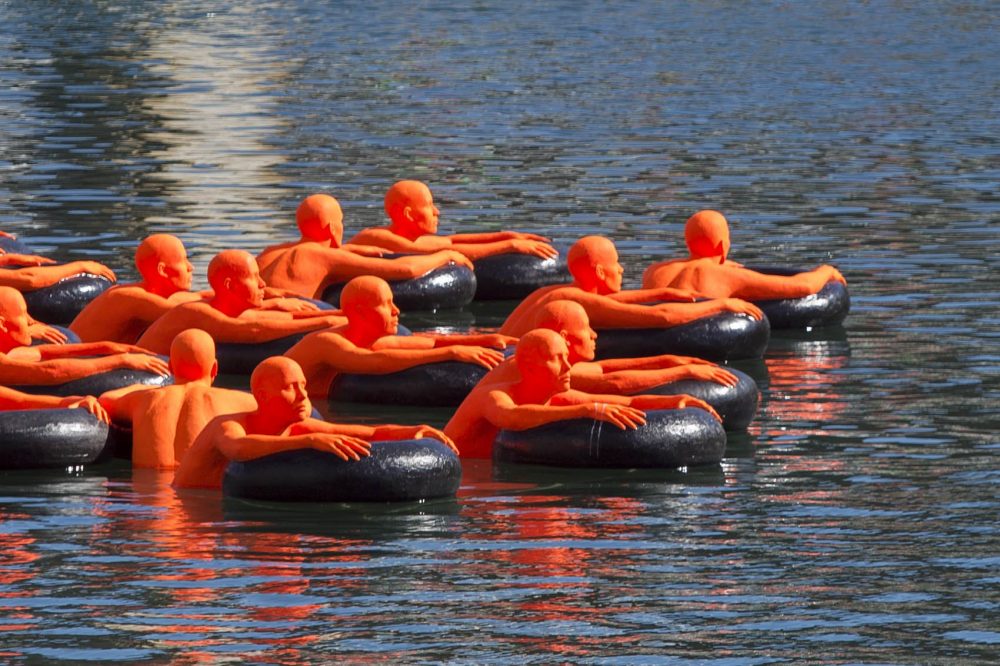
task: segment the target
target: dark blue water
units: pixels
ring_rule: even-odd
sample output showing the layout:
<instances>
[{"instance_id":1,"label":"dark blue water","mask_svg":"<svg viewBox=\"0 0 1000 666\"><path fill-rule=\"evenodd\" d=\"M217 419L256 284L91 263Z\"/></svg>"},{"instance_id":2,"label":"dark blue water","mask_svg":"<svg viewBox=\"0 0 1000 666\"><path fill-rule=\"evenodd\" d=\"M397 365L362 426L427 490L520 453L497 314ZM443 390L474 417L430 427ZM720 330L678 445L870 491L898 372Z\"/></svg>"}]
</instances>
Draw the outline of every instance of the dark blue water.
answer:
<instances>
[{"instance_id":1,"label":"dark blue water","mask_svg":"<svg viewBox=\"0 0 1000 666\"><path fill-rule=\"evenodd\" d=\"M616 239L633 287L648 262L681 252L683 219L704 206L724 211L734 227L734 258L748 263L837 264L850 281L854 308L842 329L776 336L762 362L743 364L764 389L761 413L747 435L732 435L721 467L679 472L585 472L468 465L458 500L399 506L282 506L224 502L212 492L175 495L162 475L136 474L120 462L71 474L9 473L0 477L0 660L10 663L69 661L185 663L366 661L490 663L832 663L943 664L992 662L1000 642L1000 510L998 220L1000 216L1000 11L993 2L707 2L535 3L53 2L0 2L0 227L55 258L98 257L129 279L135 243L150 232L177 232L191 249L200 278L213 252L233 246L254 250L294 236L293 208L305 194L323 190L339 197L349 231L382 222L381 196L394 179L417 178L431 183L447 230L522 228L567 241L588 232ZM403 320L414 326L495 327L506 310L479 305L464 312ZM339 419L445 422L448 412L337 408Z\"/></svg>"}]
</instances>

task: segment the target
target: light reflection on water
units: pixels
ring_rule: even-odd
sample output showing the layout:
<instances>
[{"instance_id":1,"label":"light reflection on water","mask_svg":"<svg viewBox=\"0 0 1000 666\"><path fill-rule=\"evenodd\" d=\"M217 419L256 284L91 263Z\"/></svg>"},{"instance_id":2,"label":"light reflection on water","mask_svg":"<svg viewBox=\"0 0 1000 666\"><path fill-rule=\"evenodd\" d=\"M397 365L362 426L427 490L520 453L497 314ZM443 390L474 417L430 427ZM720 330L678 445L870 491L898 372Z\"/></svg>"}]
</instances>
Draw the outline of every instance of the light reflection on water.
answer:
<instances>
[{"instance_id":1,"label":"light reflection on water","mask_svg":"<svg viewBox=\"0 0 1000 666\"><path fill-rule=\"evenodd\" d=\"M458 500L401 506L280 506L221 500L214 493L173 493L164 475L134 473L120 462L71 475L20 473L0 476L0 655L4 661L45 660L302 663L322 659L756 664L776 662L983 663L994 657L998 606L997 330L998 100L995 7L980 2L748 5L717 2L665 8L653 3L474 6L295 3L37 3L0 4L0 225L53 257L96 256L128 278L134 245L150 231L176 231L190 247L200 276L213 252L236 245L254 250L293 235L291 211L304 194L324 189L341 198L349 231L381 221L381 192L395 179L414 176L431 182L448 229L524 228L564 240L599 231L617 239L632 286L649 260L680 252L683 219L698 207L718 207L734 222L734 257L749 264L835 262L851 281L853 310L843 329L776 335L764 361L740 364L763 388L760 416L747 433L732 435L721 467L668 473L574 471L468 464ZM497 326L507 306L490 303L458 313L410 316L407 325ZM333 414L352 419L445 422L447 411L336 407Z\"/></svg>"}]
</instances>

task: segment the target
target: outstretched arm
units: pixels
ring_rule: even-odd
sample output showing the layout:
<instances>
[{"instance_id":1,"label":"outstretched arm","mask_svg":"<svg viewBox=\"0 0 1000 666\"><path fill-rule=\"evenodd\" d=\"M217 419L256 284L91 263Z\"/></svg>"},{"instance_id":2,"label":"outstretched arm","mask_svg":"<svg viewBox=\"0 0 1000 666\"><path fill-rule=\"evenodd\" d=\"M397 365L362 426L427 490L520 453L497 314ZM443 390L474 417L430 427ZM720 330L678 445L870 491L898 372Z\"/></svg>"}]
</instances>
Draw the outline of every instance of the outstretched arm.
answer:
<instances>
[{"instance_id":1,"label":"outstretched arm","mask_svg":"<svg viewBox=\"0 0 1000 666\"><path fill-rule=\"evenodd\" d=\"M571 371L572 388L589 393L610 393L618 395L632 395L661 385L684 380L712 381L727 386L735 386L739 380L735 375L719 367L711 365L692 365L658 369L624 370L609 372L601 372L598 363L577 363Z\"/></svg>"},{"instance_id":2,"label":"outstretched arm","mask_svg":"<svg viewBox=\"0 0 1000 666\"><path fill-rule=\"evenodd\" d=\"M343 282L360 275L374 275L389 281L407 280L421 276L435 269L450 263L455 263L472 269L471 262L462 254L450 249L431 252L430 254L417 254L393 258L367 257L339 250L331 250L325 253L325 268L330 282Z\"/></svg>"},{"instance_id":3,"label":"outstretched arm","mask_svg":"<svg viewBox=\"0 0 1000 666\"><path fill-rule=\"evenodd\" d=\"M559 397L573 392L566 392L553 397L549 404L535 404L517 405L505 391L495 390L487 395L482 415L496 427L511 430L523 430L558 421L579 418L591 418L611 423L622 429L637 427L645 422L644 413L627 405L627 401L617 396L599 396L613 398L609 400L596 401L585 399L591 397L581 393L579 399L560 400Z\"/></svg>"},{"instance_id":4,"label":"outstretched arm","mask_svg":"<svg viewBox=\"0 0 1000 666\"><path fill-rule=\"evenodd\" d=\"M7 286L26 291L35 290L54 284L66 278L83 273L93 274L114 281L116 276L110 269L96 262L88 261L78 261L65 264L48 266L27 267L18 269L0 269L0 285Z\"/></svg>"},{"instance_id":5,"label":"outstretched arm","mask_svg":"<svg viewBox=\"0 0 1000 666\"><path fill-rule=\"evenodd\" d=\"M697 294L690 290L666 287L662 288L640 289L623 290L607 297L622 303L650 303L658 301L673 302L693 302L697 300Z\"/></svg>"},{"instance_id":6,"label":"outstretched arm","mask_svg":"<svg viewBox=\"0 0 1000 666\"><path fill-rule=\"evenodd\" d=\"M688 395L671 395L667 396L653 395L645 395L625 396L606 394L589 394L574 390L569 390L554 396L551 402L556 403L580 404L589 401L594 401L604 405L620 407L626 406L634 410L656 410L679 409L687 407L701 408L707 411L715 418L721 421L720 417L708 403ZM643 411L639 411L642 416L641 423L645 423L645 415Z\"/></svg>"},{"instance_id":7,"label":"outstretched arm","mask_svg":"<svg viewBox=\"0 0 1000 666\"><path fill-rule=\"evenodd\" d=\"M151 372L164 376L170 374L167 363L158 357L145 354L118 354L93 358L63 358L40 361L35 357L18 358L9 354L0 364L0 384L36 384L47 385L58 384L114 369L127 368Z\"/></svg>"},{"instance_id":8,"label":"outstretched arm","mask_svg":"<svg viewBox=\"0 0 1000 666\"><path fill-rule=\"evenodd\" d=\"M19 410L65 408L81 408L89 412L99 420L107 423L109 419L108 415L102 406L98 403L97 399L91 396L78 396L60 397L44 395L34 395L26 394L4 386L0 386L0 410Z\"/></svg>"},{"instance_id":9,"label":"outstretched arm","mask_svg":"<svg viewBox=\"0 0 1000 666\"><path fill-rule=\"evenodd\" d=\"M339 372L369 374L386 374L429 363L444 361L461 361L479 364L487 368L495 367L503 359L499 351L478 347L457 346L438 348L425 348L419 349L394 347L374 350L358 347L338 333L324 332L308 339L289 351L288 355L304 365L322 364Z\"/></svg>"},{"instance_id":10,"label":"outstretched arm","mask_svg":"<svg viewBox=\"0 0 1000 666\"><path fill-rule=\"evenodd\" d=\"M41 360L47 360L70 357L77 358L87 356L96 356L112 354L152 354L152 352L137 346L109 341L101 341L86 343L74 343L58 345L40 345L35 348Z\"/></svg>"},{"instance_id":11,"label":"outstretched arm","mask_svg":"<svg viewBox=\"0 0 1000 666\"><path fill-rule=\"evenodd\" d=\"M731 296L748 300L758 300L798 298L819 292L830 280L846 284L846 280L836 268L828 265L823 265L815 269L790 276L770 275L739 267L733 267L726 271L723 279L729 284Z\"/></svg>"},{"instance_id":12,"label":"outstretched arm","mask_svg":"<svg viewBox=\"0 0 1000 666\"><path fill-rule=\"evenodd\" d=\"M549 238L537 234L513 231L500 231L498 232L484 232L474 233L452 234L449 237L453 243L484 243L511 240L526 240L537 241L546 243L551 242Z\"/></svg>"},{"instance_id":13,"label":"outstretched arm","mask_svg":"<svg viewBox=\"0 0 1000 666\"><path fill-rule=\"evenodd\" d=\"M432 340L435 347L442 347L454 345L470 345L504 349L517 343L518 338L512 336L497 334L441 334L429 332L419 332L409 336L397 336L402 339L411 338L426 338Z\"/></svg>"},{"instance_id":14,"label":"outstretched arm","mask_svg":"<svg viewBox=\"0 0 1000 666\"><path fill-rule=\"evenodd\" d=\"M302 434L310 432L316 432L349 435L371 441L395 441L413 439L420 439L428 437L440 440L458 454L458 450L453 441L440 430L427 425L402 425L386 424L374 426L334 423L309 418L292 426L289 430L290 434Z\"/></svg>"},{"instance_id":15,"label":"outstretched arm","mask_svg":"<svg viewBox=\"0 0 1000 666\"><path fill-rule=\"evenodd\" d=\"M222 423L215 442L218 449L229 460L246 461L285 451L309 448L334 454L344 460L359 460L363 456L369 455L370 443L358 437L342 434L312 432L295 435L290 434L270 435L248 434L242 424L235 420L227 420Z\"/></svg>"},{"instance_id":16,"label":"outstretched arm","mask_svg":"<svg viewBox=\"0 0 1000 666\"><path fill-rule=\"evenodd\" d=\"M545 259L553 258L558 256L558 251L548 243L539 240L517 239L486 242L473 242L475 243L452 241L452 248L461 253L473 261L489 256L514 253L525 254Z\"/></svg>"}]
</instances>

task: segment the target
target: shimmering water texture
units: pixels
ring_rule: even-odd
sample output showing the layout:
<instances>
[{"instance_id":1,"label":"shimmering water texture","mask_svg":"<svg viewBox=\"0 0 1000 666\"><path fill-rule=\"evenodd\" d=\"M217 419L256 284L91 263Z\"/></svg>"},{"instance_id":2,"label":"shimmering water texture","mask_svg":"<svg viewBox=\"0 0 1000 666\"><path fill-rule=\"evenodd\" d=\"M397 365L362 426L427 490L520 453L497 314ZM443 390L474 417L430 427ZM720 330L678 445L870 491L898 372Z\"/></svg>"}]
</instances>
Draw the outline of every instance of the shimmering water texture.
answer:
<instances>
[{"instance_id":1,"label":"shimmering water texture","mask_svg":"<svg viewBox=\"0 0 1000 666\"><path fill-rule=\"evenodd\" d=\"M458 500L401 506L274 506L222 501L216 493L176 495L162 476L135 474L121 462L70 474L10 473L0 477L0 662L220 663L354 662L766 664L770 663L973 664L995 662L1000 642L998 255L1000 192L998 7L992 2L597 3L45 2L0 2L0 226L52 257L99 258L130 279L132 249L149 232L177 232L191 249L201 286L209 256L228 246L254 250L294 236L292 211L304 194L326 190L341 199L349 231L381 222L381 194L399 177L424 179L435 189L445 229L542 231L564 243L589 232L617 239L632 287L648 262L681 252L683 219L699 208L716 207L732 220L735 258L750 264L837 265L851 282L853 309L843 328L775 336L763 362L740 364L763 388L761 412L748 434L732 435L721 467L667 473L585 472L469 465ZM496 327L507 310L492 304L440 317L403 317L412 326ZM379 408L337 418L443 423L448 413Z\"/></svg>"}]
</instances>

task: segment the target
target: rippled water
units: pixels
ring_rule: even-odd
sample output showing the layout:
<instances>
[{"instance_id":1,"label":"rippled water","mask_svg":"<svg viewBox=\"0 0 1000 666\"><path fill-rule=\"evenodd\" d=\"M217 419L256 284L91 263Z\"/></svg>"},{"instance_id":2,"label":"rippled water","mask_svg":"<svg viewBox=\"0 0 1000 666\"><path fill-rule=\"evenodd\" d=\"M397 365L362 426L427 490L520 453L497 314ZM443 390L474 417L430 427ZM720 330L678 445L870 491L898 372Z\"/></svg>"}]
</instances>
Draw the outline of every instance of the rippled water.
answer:
<instances>
[{"instance_id":1,"label":"rippled water","mask_svg":"<svg viewBox=\"0 0 1000 666\"><path fill-rule=\"evenodd\" d=\"M294 236L293 207L307 193L326 190L341 199L349 230L381 222L381 195L390 182L407 176L431 182L447 228L542 230L563 241L598 231L618 241L632 285L648 261L680 252L683 220L701 206L723 209L734 225L734 257L749 263L838 264L851 282L854 307L843 329L775 337L764 361L742 365L764 389L761 414L747 435L732 436L722 467L667 473L557 471L468 464L459 500L402 506L263 506L223 501L214 493L175 495L164 478L115 464L73 474L21 473L0 476L0 660L14 663L53 660L295 663L330 660L585 663L984 663L995 659L1000 627L998 255L1000 204L1000 54L995 45L1000 13L992 2L524 3L244 2L22 2L0 2L0 226L54 257L99 257L129 279L134 244L150 231L175 231L190 247L200 275L214 251L236 246L254 250ZM493 327L505 313L495 305L408 324ZM341 418L445 421L448 412L367 409Z\"/></svg>"}]
</instances>

